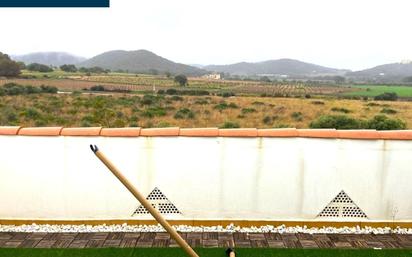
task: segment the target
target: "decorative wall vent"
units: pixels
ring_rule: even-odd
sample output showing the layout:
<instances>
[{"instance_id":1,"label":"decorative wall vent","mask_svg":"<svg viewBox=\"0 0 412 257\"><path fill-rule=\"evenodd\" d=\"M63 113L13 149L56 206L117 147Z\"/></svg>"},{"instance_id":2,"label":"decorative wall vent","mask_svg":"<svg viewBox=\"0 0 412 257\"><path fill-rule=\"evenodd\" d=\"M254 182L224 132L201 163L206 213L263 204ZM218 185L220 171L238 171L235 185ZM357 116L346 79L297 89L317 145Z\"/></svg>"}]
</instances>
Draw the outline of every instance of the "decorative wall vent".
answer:
<instances>
[{"instance_id":1,"label":"decorative wall vent","mask_svg":"<svg viewBox=\"0 0 412 257\"><path fill-rule=\"evenodd\" d=\"M318 217L336 217L363 218L367 218L366 214L360 209L346 193L342 190L323 210L319 213Z\"/></svg>"},{"instance_id":2,"label":"decorative wall vent","mask_svg":"<svg viewBox=\"0 0 412 257\"><path fill-rule=\"evenodd\" d=\"M165 196L156 186L146 198L152 205L153 207L163 214L181 214L181 212L176 208L174 204L170 202L166 196ZM140 205L134 212L132 216L142 214L150 214L144 206Z\"/></svg>"}]
</instances>

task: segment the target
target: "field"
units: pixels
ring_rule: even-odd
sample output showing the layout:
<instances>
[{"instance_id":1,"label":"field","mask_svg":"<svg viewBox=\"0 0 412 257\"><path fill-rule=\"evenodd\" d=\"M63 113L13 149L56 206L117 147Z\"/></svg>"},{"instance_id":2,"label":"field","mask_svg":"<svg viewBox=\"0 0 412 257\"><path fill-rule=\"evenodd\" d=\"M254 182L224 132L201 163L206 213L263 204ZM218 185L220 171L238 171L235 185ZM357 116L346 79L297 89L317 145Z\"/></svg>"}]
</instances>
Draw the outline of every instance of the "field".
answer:
<instances>
[{"instance_id":1,"label":"field","mask_svg":"<svg viewBox=\"0 0 412 257\"><path fill-rule=\"evenodd\" d=\"M5 257L98 257L170 257L187 256L181 249L177 248L126 248L122 249L116 248L90 249L5 249L0 248L0 256ZM412 250L378 250L366 249L361 250L315 249L282 249L254 248L250 249L244 248L240 248L236 250L238 257L326 257L408 257L412 256ZM224 249L220 248L198 248L196 250L200 257L225 257Z\"/></svg>"},{"instance_id":2,"label":"field","mask_svg":"<svg viewBox=\"0 0 412 257\"><path fill-rule=\"evenodd\" d=\"M412 86L406 86L386 85L352 85L354 86L350 86L355 89L360 89L349 92L345 92L344 95L351 96L362 96L373 97L377 95L382 94L386 92L392 92L396 93L399 97L408 98L412 98Z\"/></svg>"},{"instance_id":3,"label":"field","mask_svg":"<svg viewBox=\"0 0 412 257\"><path fill-rule=\"evenodd\" d=\"M380 93L396 91L401 97L412 96L412 87L400 86L356 86L346 87L342 86L281 82L271 83L255 81L227 81L223 80L213 81L200 78L189 78L189 86L180 87L170 78L162 76L111 73L107 74L93 74L89 75L56 71L47 73L47 78L42 73L23 73L29 79L0 79L0 86L9 83L39 87L43 85L58 87L59 94L32 94L6 95L0 97L0 125L43 126L60 126L149 127L166 127L170 126L189 127L219 127L228 128L239 127L278 128L285 127L308 128L311 122L323 115L345 115L362 120L371 119L377 115L383 114L391 118L399 119L405 122L407 128L412 128L412 113L408 111L412 106L411 102L380 102L340 99L342 95L353 96L364 94L371 97ZM163 91L170 90L201 92L208 94L203 96L158 94L159 90ZM93 93L90 88L101 84L106 91ZM115 92L123 89L122 93Z\"/></svg>"},{"instance_id":4,"label":"field","mask_svg":"<svg viewBox=\"0 0 412 257\"><path fill-rule=\"evenodd\" d=\"M252 97L189 96L118 94L88 95L77 93L67 94L41 94L6 96L0 97L0 125L45 126L93 126L116 127L132 126L151 127L166 127L170 126L191 127L252 127L261 128L286 127L307 128L310 122L322 115L329 114L345 114L355 118L370 118L385 111L391 110L388 116L406 121L408 127L412 127L412 102L377 102L354 100L292 98Z\"/></svg>"}]
</instances>

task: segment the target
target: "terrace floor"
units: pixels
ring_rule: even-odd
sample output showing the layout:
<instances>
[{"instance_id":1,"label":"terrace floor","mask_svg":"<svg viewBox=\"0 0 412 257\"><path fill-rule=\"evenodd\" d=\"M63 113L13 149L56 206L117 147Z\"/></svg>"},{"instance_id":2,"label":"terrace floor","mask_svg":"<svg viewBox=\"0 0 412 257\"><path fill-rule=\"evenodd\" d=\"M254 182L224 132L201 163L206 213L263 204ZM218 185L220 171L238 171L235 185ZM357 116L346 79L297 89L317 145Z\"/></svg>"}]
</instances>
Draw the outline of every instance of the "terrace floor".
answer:
<instances>
[{"instance_id":1,"label":"terrace floor","mask_svg":"<svg viewBox=\"0 0 412 257\"><path fill-rule=\"evenodd\" d=\"M180 233L192 247L251 247L256 248L260 247L285 248L345 248L349 249L362 248L412 248L412 235L389 234L381 235L366 234L362 235L356 234L291 234L265 233L234 233L205 232L201 233ZM177 247L175 241L170 239L170 236L166 233L125 233L121 232L87 233L23 233L8 232L4 233L0 233L0 248L91 248L114 247Z\"/></svg>"}]
</instances>

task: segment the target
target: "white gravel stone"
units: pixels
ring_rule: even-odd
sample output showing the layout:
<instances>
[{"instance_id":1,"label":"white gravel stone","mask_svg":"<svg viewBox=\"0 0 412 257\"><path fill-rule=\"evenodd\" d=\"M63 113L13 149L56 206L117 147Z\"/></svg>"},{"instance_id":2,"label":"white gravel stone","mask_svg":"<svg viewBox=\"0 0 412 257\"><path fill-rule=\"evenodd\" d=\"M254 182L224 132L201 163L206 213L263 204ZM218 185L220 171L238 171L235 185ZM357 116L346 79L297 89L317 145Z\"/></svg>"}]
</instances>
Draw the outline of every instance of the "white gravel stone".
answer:
<instances>
[{"instance_id":1,"label":"white gravel stone","mask_svg":"<svg viewBox=\"0 0 412 257\"><path fill-rule=\"evenodd\" d=\"M345 234L349 233L354 234L412 234L412 229L398 227L394 229L387 227L374 228L366 226L362 228L358 226L354 227L344 227L338 228L332 227L310 228L303 226L288 227L283 225L277 227L269 225L258 227L241 227L231 224L225 227L221 226L195 226L179 225L174 227L177 231L184 232L226 232L257 233L300 233L317 234L322 233ZM16 226L12 225L0 225L0 232L67 232L79 233L92 232L166 232L160 225L129 225L125 223L120 225L108 225L104 224L95 226L89 225L38 225L34 223L33 224Z\"/></svg>"}]
</instances>

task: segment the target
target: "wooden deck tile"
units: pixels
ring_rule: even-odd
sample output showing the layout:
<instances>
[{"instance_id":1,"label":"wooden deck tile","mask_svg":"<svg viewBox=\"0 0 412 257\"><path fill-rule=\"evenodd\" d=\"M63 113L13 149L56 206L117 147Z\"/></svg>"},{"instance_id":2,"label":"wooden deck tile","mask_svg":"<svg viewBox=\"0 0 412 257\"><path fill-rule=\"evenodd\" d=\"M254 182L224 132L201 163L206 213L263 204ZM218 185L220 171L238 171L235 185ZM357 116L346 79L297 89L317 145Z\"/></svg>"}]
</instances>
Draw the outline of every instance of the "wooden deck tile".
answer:
<instances>
[{"instance_id":1,"label":"wooden deck tile","mask_svg":"<svg viewBox=\"0 0 412 257\"><path fill-rule=\"evenodd\" d=\"M281 240L267 240L268 244L268 247L273 248L285 248L285 245L283 241Z\"/></svg>"},{"instance_id":2,"label":"wooden deck tile","mask_svg":"<svg viewBox=\"0 0 412 257\"><path fill-rule=\"evenodd\" d=\"M36 248L51 248L56 242L56 240L50 240L44 239L40 241L35 247Z\"/></svg>"},{"instance_id":3,"label":"wooden deck tile","mask_svg":"<svg viewBox=\"0 0 412 257\"><path fill-rule=\"evenodd\" d=\"M54 248L67 248L69 247L73 240L57 240L55 244L51 247Z\"/></svg>"},{"instance_id":4,"label":"wooden deck tile","mask_svg":"<svg viewBox=\"0 0 412 257\"><path fill-rule=\"evenodd\" d=\"M41 241L37 239L27 239L23 241L22 244L19 245L19 248L33 248ZM0 246L1 248L1 244Z\"/></svg>"},{"instance_id":5,"label":"wooden deck tile","mask_svg":"<svg viewBox=\"0 0 412 257\"><path fill-rule=\"evenodd\" d=\"M8 248L18 248L23 242L23 240L8 240L10 241L5 241L1 247Z\"/></svg>"},{"instance_id":6,"label":"wooden deck tile","mask_svg":"<svg viewBox=\"0 0 412 257\"><path fill-rule=\"evenodd\" d=\"M302 246L302 248L318 248L318 247L317 243L313 240L301 240L299 241Z\"/></svg>"},{"instance_id":7,"label":"wooden deck tile","mask_svg":"<svg viewBox=\"0 0 412 257\"><path fill-rule=\"evenodd\" d=\"M102 246L105 247L119 247L122 240L120 239L114 239L112 240L105 240Z\"/></svg>"},{"instance_id":8,"label":"wooden deck tile","mask_svg":"<svg viewBox=\"0 0 412 257\"><path fill-rule=\"evenodd\" d=\"M205 248L214 247L218 247L218 240L216 239L203 239L202 242L202 247L207 247ZM217 235L216 236L217 238Z\"/></svg>"},{"instance_id":9,"label":"wooden deck tile","mask_svg":"<svg viewBox=\"0 0 412 257\"><path fill-rule=\"evenodd\" d=\"M84 248L88 242L88 240L78 240L76 239L72 241L68 247L69 248Z\"/></svg>"},{"instance_id":10,"label":"wooden deck tile","mask_svg":"<svg viewBox=\"0 0 412 257\"><path fill-rule=\"evenodd\" d=\"M126 238L126 237L121 241L120 246L120 247L125 248L133 248L135 247L138 240L138 238Z\"/></svg>"},{"instance_id":11,"label":"wooden deck tile","mask_svg":"<svg viewBox=\"0 0 412 257\"><path fill-rule=\"evenodd\" d=\"M86 248L97 248L102 247L105 242L104 240L97 240L91 239L93 240L88 240L88 242L85 247Z\"/></svg>"}]
</instances>

